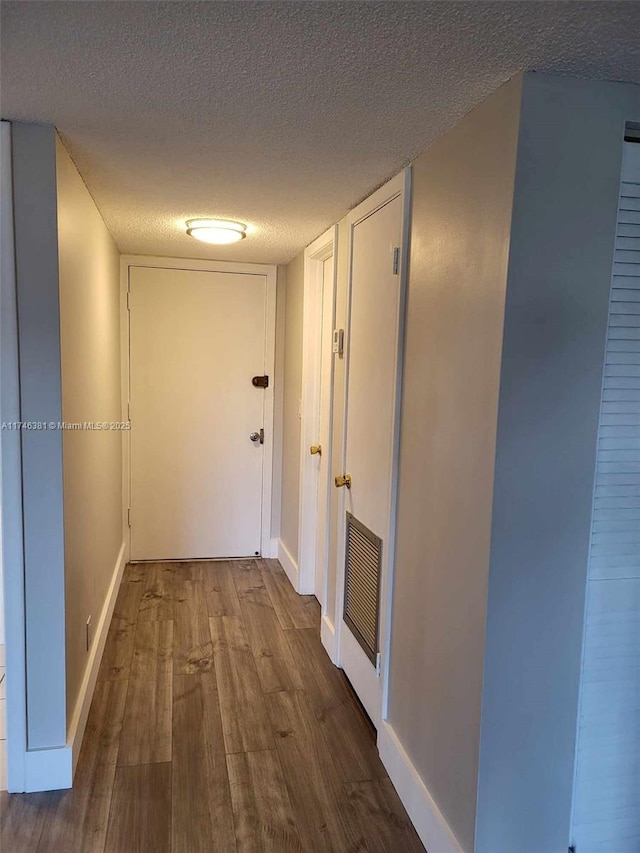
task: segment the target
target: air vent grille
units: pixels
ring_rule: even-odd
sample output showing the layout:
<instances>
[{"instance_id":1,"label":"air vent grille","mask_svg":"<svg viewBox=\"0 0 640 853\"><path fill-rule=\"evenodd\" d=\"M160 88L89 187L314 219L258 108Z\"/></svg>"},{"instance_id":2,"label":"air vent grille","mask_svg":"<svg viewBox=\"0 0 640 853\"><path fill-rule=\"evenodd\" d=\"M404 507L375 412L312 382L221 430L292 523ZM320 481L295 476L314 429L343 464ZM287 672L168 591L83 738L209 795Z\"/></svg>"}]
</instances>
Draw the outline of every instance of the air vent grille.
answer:
<instances>
[{"instance_id":1,"label":"air vent grille","mask_svg":"<svg viewBox=\"0 0 640 853\"><path fill-rule=\"evenodd\" d=\"M382 541L351 514L347 512L346 556L344 608L343 618L369 658L375 666L378 646L380 575L382 554Z\"/></svg>"}]
</instances>

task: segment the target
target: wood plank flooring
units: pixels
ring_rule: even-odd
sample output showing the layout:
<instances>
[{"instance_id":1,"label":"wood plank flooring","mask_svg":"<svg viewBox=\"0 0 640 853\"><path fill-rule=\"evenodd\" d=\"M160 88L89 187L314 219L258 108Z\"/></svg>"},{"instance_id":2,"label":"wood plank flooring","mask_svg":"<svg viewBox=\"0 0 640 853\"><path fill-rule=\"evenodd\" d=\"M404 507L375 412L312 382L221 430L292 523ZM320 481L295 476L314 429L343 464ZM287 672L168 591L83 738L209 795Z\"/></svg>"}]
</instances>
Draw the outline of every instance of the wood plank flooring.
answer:
<instances>
[{"instance_id":1,"label":"wood plank flooring","mask_svg":"<svg viewBox=\"0 0 640 853\"><path fill-rule=\"evenodd\" d=\"M319 640L319 608L313 596L298 597L276 560L245 561L135 564L126 568L104 653L73 790L31 795L0 795L0 851L10 853L323 853L425 853L377 755L374 733L341 671L332 666Z\"/></svg>"}]
</instances>

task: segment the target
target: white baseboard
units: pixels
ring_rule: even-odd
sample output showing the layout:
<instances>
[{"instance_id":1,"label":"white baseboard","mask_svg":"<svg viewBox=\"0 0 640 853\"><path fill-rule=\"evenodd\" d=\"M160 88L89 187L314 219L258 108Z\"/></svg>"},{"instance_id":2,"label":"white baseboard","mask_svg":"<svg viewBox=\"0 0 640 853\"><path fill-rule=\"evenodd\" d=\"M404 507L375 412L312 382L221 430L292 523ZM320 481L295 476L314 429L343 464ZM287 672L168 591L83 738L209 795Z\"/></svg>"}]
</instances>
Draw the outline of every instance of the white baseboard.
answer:
<instances>
[{"instance_id":1,"label":"white baseboard","mask_svg":"<svg viewBox=\"0 0 640 853\"><path fill-rule=\"evenodd\" d=\"M432 853L465 853L435 802L392 728L386 721L382 721L378 734L378 747L382 761L397 792L425 848Z\"/></svg>"},{"instance_id":2,"label":"white baseboard","mask_svg":"<svg viewBox=\"0 0 640 853\"><path fill-rule=\"evenodd\" d=\"M72 757L72 765L74 775L80 753L88 716L94 692L100 665L125 565L126 546L123 541L114 568L109 588L96 629L85 673L68 732L68 743Z\"/></svg>"},{"instance_id":3,"label":"white baseboard","mask_svg":"<svg viewBox=\"0 0 640 853\"><path fill-rule=\"evenodd\" d=\"M321 642L333 664L338 666L338 656L337 656L335 627L327 615L323 615L321 622Z\"/></svg>"},{"instance_id":4,"label":"white baseboard","mask_svg":"<svg viewBox=\"0 0 640 853\"><path fill-rule=\"evenodd\" d=\"M299 571L297 563L281 539L278 539L278 548L277 557L292 585L297 592L299 588Z\"/></svg>"},{"instance_id":5,"label":"white baseboard","mask_svg":"<svg viewBox=\"0 0 640 853\"><path fill-rule=\"evenodd\" d=\"M71 788L73 779L72 756L72 750L70 746L65 747L27 751L25 755L25 778L24 791L27 793L65 789Z\"/></svg>"}]
</instances>

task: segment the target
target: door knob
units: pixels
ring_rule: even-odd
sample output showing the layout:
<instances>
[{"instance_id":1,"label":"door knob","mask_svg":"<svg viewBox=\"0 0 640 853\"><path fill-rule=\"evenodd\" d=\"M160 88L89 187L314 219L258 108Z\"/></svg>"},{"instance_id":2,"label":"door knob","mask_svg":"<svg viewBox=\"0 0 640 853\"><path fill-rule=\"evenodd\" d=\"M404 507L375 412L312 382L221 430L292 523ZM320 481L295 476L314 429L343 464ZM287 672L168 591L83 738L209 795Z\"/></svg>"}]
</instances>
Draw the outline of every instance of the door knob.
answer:
<instances>
[{"instance_id":1,"label":"door knob","mask_svg":"<svg viewBox=\"0 0 640 853\"><path fill-rule=\"evenodd\" d=\"M322 449L321 445L312 445L310 448L310 454L313 455L322 455Z\"/></svg>"},{"instance_id":2,"label":"door knob","mask_svg":"<svg viewBox=\"0 0 640 853\"><path fill-rule=\"evenodd\" d=\"M349 489L351 488L351 474L345 474L344 476L340 475L335 477L335 486L339 488L345 486Z\"/></svg>"},{"instance_id":3,"label":"door knob","mask_svg":"<svg viewBox=\"0 0 640 853\"><path fill-rule=\"evenodd\" d=\"M259 442L262 443L263 439L263 431L262 430L258 431L254 431L250 433L249 437L251 441L255 443Z\"/></svg>"}]
</instances>

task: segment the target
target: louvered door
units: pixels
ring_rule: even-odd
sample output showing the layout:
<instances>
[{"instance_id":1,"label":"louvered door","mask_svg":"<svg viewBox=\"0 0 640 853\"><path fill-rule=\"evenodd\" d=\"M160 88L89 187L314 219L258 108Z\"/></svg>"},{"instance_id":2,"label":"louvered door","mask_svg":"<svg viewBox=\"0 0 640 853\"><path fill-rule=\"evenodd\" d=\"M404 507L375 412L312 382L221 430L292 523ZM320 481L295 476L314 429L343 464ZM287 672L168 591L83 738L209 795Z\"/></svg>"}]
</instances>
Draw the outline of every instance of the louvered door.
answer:
<instances>
[{"instance_id":1,"label":"louvered door","mask_svg":"<svg viewBox=\"0 0 640 853\"><path fill-rule=\"evenodd\" d=\"M572 834L576 853L638 853L640 849L640 144L625 143L599 430L587 595Z\"/></svg>"}]
</instances>

